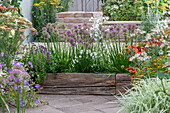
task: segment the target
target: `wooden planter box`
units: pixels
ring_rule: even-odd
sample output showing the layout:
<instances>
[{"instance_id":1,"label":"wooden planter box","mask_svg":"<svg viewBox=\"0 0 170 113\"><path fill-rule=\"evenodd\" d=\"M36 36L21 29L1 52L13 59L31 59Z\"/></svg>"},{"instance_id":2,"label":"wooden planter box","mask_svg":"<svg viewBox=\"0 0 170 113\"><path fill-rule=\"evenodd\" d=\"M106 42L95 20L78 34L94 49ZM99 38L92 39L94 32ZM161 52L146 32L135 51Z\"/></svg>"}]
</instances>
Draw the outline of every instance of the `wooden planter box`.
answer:
<instances>
[{"instance_id":1,"label":"wooden planter box","mask_svg":"<svg viewBox=\"0 0 170 113\"><path fill-rule=\"evenodd\" d=\"M130 76L129 78L128 74L102 74L84 73L60 73L52 74L54 73L49 73L46 78L41 84L42 88L39 92L39 93L44 94L51 94L70 95L111 95L118 94L118 91L123 92L124 92L123 88L121 87L126 86L130 87Z\"/></svg>"}]
</instances>

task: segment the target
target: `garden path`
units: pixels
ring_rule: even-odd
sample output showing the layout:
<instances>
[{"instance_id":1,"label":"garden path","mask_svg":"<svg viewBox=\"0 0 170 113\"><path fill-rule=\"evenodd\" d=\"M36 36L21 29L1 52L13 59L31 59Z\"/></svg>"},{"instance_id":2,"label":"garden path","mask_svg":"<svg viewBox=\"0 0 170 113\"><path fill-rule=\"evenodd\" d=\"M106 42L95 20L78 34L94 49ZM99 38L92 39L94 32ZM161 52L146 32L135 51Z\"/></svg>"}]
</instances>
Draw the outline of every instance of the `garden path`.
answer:
<instances>
[{"instance_id":1,"label":"garden path","mask_svg":"<svg viewBox=\"0 0 170 113\"><path fill-rule=\"evenodd\" d=\"M47 101L50 103L47 105L39 105L38 107L32 108L28 108L26 111L26 113L115 113L120 110L120 106L117 99L113 96L103 96L85 95L38 95L40 96L40 100ZM124 112L119 112L122 113L126 113ZM1 113L1 109L0 112Z\"/></svg>"}]
</instances>

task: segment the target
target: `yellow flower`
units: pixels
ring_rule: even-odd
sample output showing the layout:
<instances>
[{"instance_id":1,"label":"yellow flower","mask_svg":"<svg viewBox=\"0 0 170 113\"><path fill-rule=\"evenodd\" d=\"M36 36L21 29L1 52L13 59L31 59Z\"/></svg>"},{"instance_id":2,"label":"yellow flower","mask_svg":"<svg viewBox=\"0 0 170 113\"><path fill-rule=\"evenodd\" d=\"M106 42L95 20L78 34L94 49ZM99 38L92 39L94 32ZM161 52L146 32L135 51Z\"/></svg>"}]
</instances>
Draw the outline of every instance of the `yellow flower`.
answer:
<instances>
[{"instance_id":1,"label":"yellow flower","mask_svg":"<svg viewBox=\"0 0 170 113\"><path fill-rule=\"evenodd\" d=\"M58 8L63 8L63 6L58 6Z\"/></svg>"},{"instance_id":2,"label":"yellow flower","mask_svg":"<svg viewBox=\"0 0 170 113\"><path fill-rule=\"evenodd\" d=\"M145 8L142 6L140 7L138 8L140 9Z\"/></svg>"},{"instance_id":3,"label":"yellow flower","mask_svg":"<svg viewBox=\"0 0 170 113\"><path fill-rule=\"evenodd\" d=\"M146 1L146 3L153 3L150 1Z\"/></svg>"},{"instance_id":4,"label":"yellow flower","mask_svg":"<svg viewBox=\"0 0 170 113\"><path fill-rule=\"evenodd\" d=\"M39 4L41 5L45 3L46 2L40 2Z\"/></svg>"},{"instance_id":5,"label":"yellow flower","mask_svg":"<svg viewBox=\"0 0 170 113\"><path fill-rule=\"evenodd\" d=\"M56 5L56 2L52 1L50 1L51 6L52 5Z\"/></svg>"},{"instance_id":6,"label":"yellow flower","mask_svg":"<svg viewBox=\"0 0 170 113\"><path fill-rule=\"evenodd\" d=\"M32 6L40 6L40 4L36 3Z\"/></svg>"}]
</instances>

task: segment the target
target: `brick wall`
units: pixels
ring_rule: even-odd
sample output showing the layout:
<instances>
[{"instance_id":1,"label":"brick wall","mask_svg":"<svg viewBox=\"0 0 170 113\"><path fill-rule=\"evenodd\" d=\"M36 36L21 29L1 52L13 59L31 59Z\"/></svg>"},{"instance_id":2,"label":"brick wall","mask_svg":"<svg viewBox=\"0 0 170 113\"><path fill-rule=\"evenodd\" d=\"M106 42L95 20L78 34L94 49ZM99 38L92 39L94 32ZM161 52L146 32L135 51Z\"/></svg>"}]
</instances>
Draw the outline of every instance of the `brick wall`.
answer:
<instances>
[{"instance_id":1,"label":"brick wall","mask_svg":"<svg viewBox=\"0 0 170 113\"><path fill-rule=\"evenodd\" d=\"M85 22L90 23L88 24L92 24L89 22L89 19L92 17L97 18L101 18L103 15L103 13L101 12L60 12L62 13L57 13L56 16L56 21L58 21L60 23L64 23L67 27L68 29L73 28L74 25L83 24Z\"/></svg>"}]
</instances>

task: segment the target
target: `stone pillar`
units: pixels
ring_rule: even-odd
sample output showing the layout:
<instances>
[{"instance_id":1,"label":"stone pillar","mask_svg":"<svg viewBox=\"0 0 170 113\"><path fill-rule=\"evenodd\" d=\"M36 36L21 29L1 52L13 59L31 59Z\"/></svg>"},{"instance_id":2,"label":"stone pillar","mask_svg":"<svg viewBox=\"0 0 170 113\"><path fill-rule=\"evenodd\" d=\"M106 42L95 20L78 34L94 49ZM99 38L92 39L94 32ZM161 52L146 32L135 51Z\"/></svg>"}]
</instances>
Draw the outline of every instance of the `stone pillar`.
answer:
<instances>
[{"instance_id":1,"label":"stone pillar","mask_svg":"<svg viewBox=\"0 0 170 113\"><path fill-rule=\"evenodd\" d=\"M31 21L32 14L31 14L33 2L33 0L23 0L21 3L22 13L24 16L25 17L29 20ZM27 39L22 43L24 44L30 42L34 41L33 40L33 35L31 34L28 39L27 41ZM27 36L29 35L31 31L28 29L27 29L25 33L26 37Z\"/></svg>"}]
</instances>

